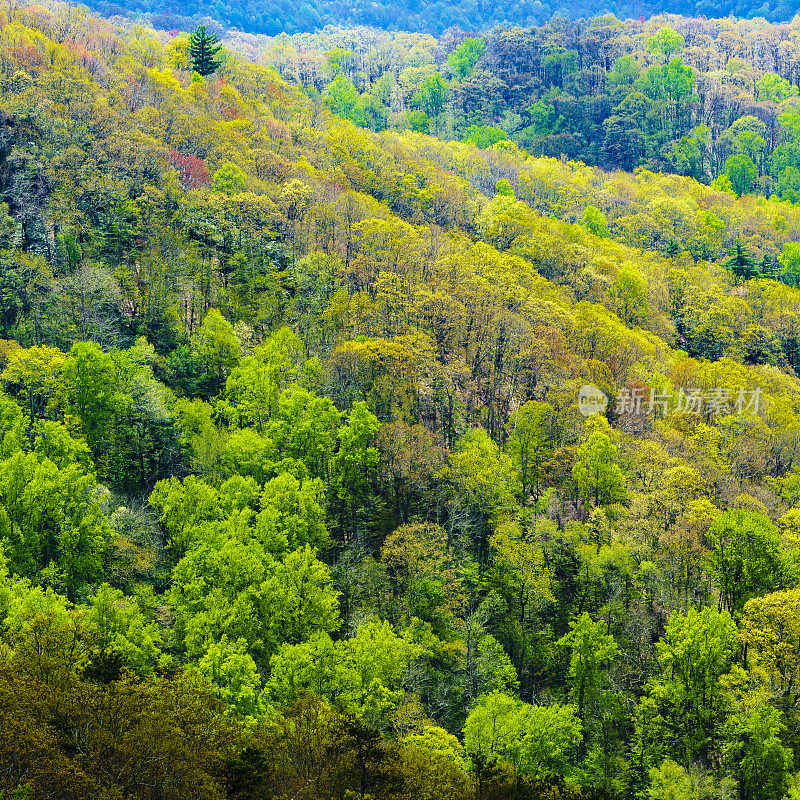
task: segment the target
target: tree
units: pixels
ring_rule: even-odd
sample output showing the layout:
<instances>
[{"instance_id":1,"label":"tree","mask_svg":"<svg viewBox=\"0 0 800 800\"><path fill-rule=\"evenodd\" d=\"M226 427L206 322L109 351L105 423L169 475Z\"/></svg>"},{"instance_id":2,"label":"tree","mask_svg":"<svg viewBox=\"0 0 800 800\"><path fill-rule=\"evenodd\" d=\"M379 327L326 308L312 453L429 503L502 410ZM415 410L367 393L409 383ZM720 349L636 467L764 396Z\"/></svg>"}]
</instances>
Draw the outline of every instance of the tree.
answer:
<instances>
[{"instance_id":1,"label":"tree","mask_svg":"<svg viewBox=\"0 0 800 800\"><path fill-rule=\"evenodd\" d=\"M646 47L647 51L658 54L666 60L674 53L683 48L684 44L684 37L671 28L665 26L660 29L658 33L648 39Z\"/></svg>"},{"instance_id":2,"label":"tree","mask_svg":"<svg viewBox=\"0 0 800 800\"><path fill-rule=\"evenodd\" d=\"M384 725L391 714L404 700L403 683L410 661L421 654L421 648L413 643L408 636L399 637L388 622L373 621L359 626L350 639L333 642L326 633L319 633L299 645L283 644L270 662L270 678L266 688L273 700L284 703L293 700L304 691L312 691L317 695L337 703L348 712L372 725Z\"/></svg>"},{"instance_id":3,"label":"tree","mask_svg":"<svg viewBox=\"0 0 800 800\"><path fill-rule=\"evenodd\" d=\"M47 582L63 586L72 596L87 583L94 581L102 574L103 556L106 549L110 531L101 507L101 498L94 475L87 473L78 461L58 465L41 450L29 453L19 452L0 464L0 530L6 540L11 563L21 575L38 575Z\"/></svg>"},{"instance_id":4,"label":"tree","mask_svg":"<svg viewBox=\"0 0 800 800\"><path fill-rule=\"evenodd\" d=\"M706 155L709 148L711 133L707 126L702 124L697 126L679 140L671 145L670 157L680 174L690 176L702 181L706 174Z\"/></svg>"},{"instance_id":5,"label":"tree","mask_svg":"<svg viewBox=\"0 0 800 800\"><path fill-rule=\"evenodd\" d=\"M511 748L511 761L525 774L536 780L544 780L558 776L568 777L574 769L575 753L581 740L582 726L572 706L548 705L550 706L529 706L525 717L523 738Z\"/></svg>"},{"instance_id":6,"label":"tree","mask_svg":"<svg viewBox=\"0 0 800 800\"><path fill-rule=\"evenodd\" d=\"M13 393L20 397L28 414L31 424L44 417L53 417L62 404L63 384L61 374L65 361L65 355L56 348L41 346L25 350L21 349L14 352L1 376L5 386Z\"/></svg>"},{"instance_id":7,"label":"tree","mask_svg":"<svg viewBox=\"0 0 800 800\"><path fill-rule=\"evenodd\" d=\"M118 385L115 376L115 365L112 357L102 351L98 345L90 342L75 342L62 366L62 378L64 383L65 413L76 417L80 422L80 429L96 458L109 448L102 446L108 442L113 416L124 404L123 398L117 394Z\"/></svg>"},{"instance_id":8,"label":"tree","mask_svg":"<svg viewBox=\"0 0 800 800\"><path fill-rule=\"evenodd\" d=\"M453 73L457 80L462 80L468 76L472 71L484 50L486 46L484 39L480 38L468 37L452 52L448 56L448 63Z\"/></svg>"},{"instance_id":9,"label":"tree","mask_svg":"<svg viewBox=\"0 0 800 800\"><path fill-rule=\"evenodd\" d=\"M218 44L219 38L216 34L207 32L205 25L201 25L190 35L189 50L192 70L205 77L215 72L221 64L221 60L218 56L222 46Z\"/></svg>"},{"instance_id":10,"label":"tree","mask_svg":"<svg viewBox=\"0 0 800 800\"><path fill-rule=\"evenodd\" d=\"M595 507L611 505L626 499L625 481L622 471L616 462L617 456L617 448L606 434L599 430L591 433L585 443L579 448L572 474L581 497L587 502L591 502Z\"/></svg>"},{"instance_id":11,"label":"tree","mask_svg":"<svg viewBox=\"0 0 800 800\"><path fill-rule=\"evenodd\" d=\"M603 669L611 665L619 650L614 638L606 633L607 626L602 622L593 622L589 614L585 612L569 626L572 630L559 640L557 644L570 649L569 679L571 684L571 695L577 702L577 714L584 724L584 730L587 723L585 712L586 704L596 701L602 687Z\"/></svg>"},{"instance_id":12,"label":"tree","mask_svg":"<svg viewBox=\"0 0 800 800\"><path fill-rule=\"evenodd\" d=\"M439 630L453 622L454 613L461 599L461 581L455 569L450 565L451 551L448 545L446 530L436 525L418 523L399 527L387 537L381 549L381 560L394 590L405 623L409 622L412 615L430 622ZM438 593L441 603L432 608L428 608L433 593Z\"/></svg>"},{"instance_id":13,"label":"tree","mask_svg":"<svg viewBox=\"0 0 800 800\"><path fill-rule=\"evenodd\" d=\"M481 149L487 149L507 138L506 132L499 128L493 127L486 125L471 125L464 133L464 141L469 142Z\"/></svg>"},{"instance_id":14,"label":"tree","mask_svg":"<svg viewBox=\"0 0 800 800\"><path fill-rule=\"evenodd\" d=\"M225 162L214 172L212 180L212 191L229 196L240 193L244 190L246 183L246 176L243 170L237 165L231 162Z\"/></svg>"},{"instance_id":15,"label":"tree","mask_svg":"<svg viewBox=\"0 0 800 800\"><path fill-rule=\"evenodd\" d=\"M430 117L434 117L441 113L444 108L448 95L448 90L447 83L437 71L425 79L420 86L419 90L413 96L412 101L417 104L422 111Z\"/></svg>"},{"instance_id":16,"label":"tree","mask_svg":"<svg viewBox=\"0 0 800 800\"><path fill-rule=\"evenodd\" d=\"M782 588L788 576L779 533L768 517L760 513L736 509L722 513L712 524L707 535L712 547L709 562L720 588L720 607L729 609L732 614L738 617L748 599Z\"/></svg>"},{"instance_id":17,"label":"tree","mask_svg":"<svg viewBox=\"0 0 800 800\"><path fill-rule=\"evenodd\" d=\"M267 613L271 639L275 646L284 643L296 644L307 639L319 629L330 633L340 627L338 593L331 588L331 580L329 568L317 559L311 547L306 545L286 555L281 563L277 564L263 586L264 600Z\"/></svg>"},{"instance_id":18,"label":"tree","mask_svg":"<svg viewBox=\"0 0 800 800\"><path fill-rule=\"evenodd\" d=\"M685 767L697 760L710 764L722 756L722 747L725 740L724 723L730 711L725 678L733 666L733 659L738 647L738 634L736 626L728 612L706 607L701 610L691 609L685 615L675 611L670 615L663 638L656 647L660 673L648 683L648 696L641 701L637 714L637 733L644 763L659 764L667 757Z\"/></svg>"},{"instance_id":19,"label":"tree","mask_svg":"<svg viewBox=\"0 0 800 800\"><path fill-rule=\"evenodd\" d=\"M785 282L794 287L800 288L800 243L796 242L787 242L784 246L779 258L779 262L783 270L782 277Z\"/></svg>"},{"instance_id":20,"label":"tree","mask_svg":"<svg viewBox=\"0 0 800 800\"><path fill-rule=\"evenodd\" d=\"M323 93L326 103L333 113L345 119L349 119L357 124L361 121L358 116L358 110L359 94L352 82L341 73L327 86Z\"/></svg>"},{"instance_id":21,"label":"tree","mask_svg":"<svg viewBox=\"0 0 800 800\"><path fill-rule=\"evenodd\" d=\"M140 675L152 675L160 654L161 635L158 625L148 621L135 601L124 597L123 592L115 589L107 584L101 584L85 618L87 630L96 636L93 643L99 652L92 657L114 655L119 656L121 663Z\"/></svg>"},{"instance_id":22,"label":"tree","mask_svg":"<svg viewBox=\"0 0 800 800\"><path fill-rule=\"evenodd\" d=\"M357 114L358 124L363 126L374 132L379 132L386 129L388 120L389 113L386 107L378 98L373 95L368 93L363 93L359 99L359 110Z\"/></svg>"},{"instance_id":23,"label":"tree","mask_svg":"<svg viewBox=\"0 0 800 800\"><path fill-rule=\"evenodd\" d=\"M552 574L550 569L546 566L542 548L537 541L527 541L519 525L514 521L505 521L500 524L493 535L489 538L494 568L501 584L507 587L513 603L519 606L519 622L525 625L536 604L552 599L551 584Z\"/></svg>"},{"instance_id":24,"label":"tree","mask_svg":"<svg viewBox=\"0 0 800 800\"><path fill-rule=\"evenodd\" d=\"M756 96L759 101L766 101L776 103L781 103L789 98L798 96L798 87L774 73L767 71L756 83Z\"/></svg>"},{"instance_id":25,"label":"tree","mask_svg":"<svg viewBox=\"0 0 800 800\"><path fill-rule=\"evenodd\" d=\"M263 713L264 707L261 695L261 682L255 662L247 651L246 643L242 638L232 643L224 635L219 642L212 643L197 664L197 671L206 678L214 688L218 697L224 701L229 711L254 720Z\"/></svg>"},{"instance_id":26,"label":"tree","mask_svg":"<svg viewBox=\"0 0 800 800\"><path fill-rule=\"evenodd\" d=\"M738 781L740 796L757 800L782 800L786 794L789 772L793 765L792 751L783 744L782 738L787 731L781 713L770 704L765 693L754 692L742 697L731 725L735 739L727 754L729 769Z\"/></svg>"},{"instance_id":27,"label":"tree","mask_svg":"<svg viewBox=\"0 0 800 800\"><path fill-rule=\"evenodd\" d=\"M747 647L748 660L753 667L763 671L773 690L779 693L788 707L793 706L793 699L800 690L800 652L796 644L800 641L800 588L770 593L764 596L749 599L745 604L741 622L743 639Z\"/></svg>"},{"instance_id":28,"label":"tree","mask_svg":"<svg viewBox=\"0 0 800 800\"><path fill-rule=\"evenodd\" d=\"M498 756L509 761L534 780L543 780L570 774L575 752L581 738L581 724L572 706L531 706L501 692L496 692L478 698L471 708L464 725L464 746L471 755Z\"/></svg>"},{"instance_id":29,"label":"tree","mask_svg":"<svg viewBox=\"0 0 800 800\"><path fill-rule=\"evenodd\" d=\"M647 791L648 800L724 800L731 796L733 787L730 779L724 778L720 781L693 765L688 770L671 760L667 759L657 768L653 767L649 771L650 785Z\"/></svg>"},{"instance_id":30,"label":"tree","mask_svg":"<svg viewBox=\"0 0 800 800\"><path fill-rule=\"evenodd\" d=\"M505 757L512 747L523 735L524 716L522 712L526 705L520 700L500 691L496 691L489 694L480 696L472 704L463 727L464 745L470 755L481 755L486 758L497 757Z\"/></svg>"},{"instance_id":31,"label":"tree","mask_svg":"<svg viewBox=\"0 0 800 800\"><path fill-rule=\"evenodd\" d=\"M471 795L470 777L463 747L455 736L435 725L427 725L418 732L409 734L400 740L400 756L402 767L401 773L408 791L418 800L460 800Z\"/></svg>"},{"instance_id":32,"label":"tree","mask_svg":"<svg viewBox=\"0 0 800 800\"><path fill-rule=\"evenodd\" d=\"M541 486L545 471L543 466L553 454L546 435L546 424L554 410L549 404L533 401L529 401L509 417L508 426L510 430L506 448L519 474L523 499L531 495L538 501L541 491Z\"/></svg>"},{"instance_id":33,"label":"tree","mask_svg":"<svg viewBox=\"0 0 800 800\"><path fill-rule=\"evenodd\" d=\"M238 416L240 427L252 426L261 434L266 433L269 421L278 414L280 407L280 393L288 384L302 357L303 343L290 329L282 328L255 349L252 355L245 356L231 372L226 382L226 393Z\"/></svg>"},{"instance_id":34,"label":"tree","mask_svg":"<svg viewBox=\"0 0 800 800\"><path fill-rule=\"evenodd\" d=\"M734 192L740 197L751 192L758 178L758 171L756 166L750 157L746 155L741 154L730 156L726 161L723 168L723 173L729 180Z\"/></svg>"},{"instance_id":35,"label":"tree","mask_svg":"<svg viewBox=\"0 0 800 800\"><path fill-rule=\"evenodd\" d=\"M368 409L364 401L353 404L345 424L338 429L339 448L331 464L331 480L329 485L339 517L341 528L347 537L359 530L369 512L369 504L372 497L372 484L379 461L379 451L373 446L376 435L380 427L378 420Z\"/></svg>"},{"instance_id":36,"label":"tree","mask_svg":"<svg viewBox=\"0 0 800 800\"><path fill-rule=\"evenodd\" d=\"M210 182L210 177L204 161L193 154L183 154L175 150L170 150L167 157L167 161L178 173L181 186L184 190L198 189L206 185Z\"/></svg>"},{"instance_id":37,"label":"tree","mask_svg":"<svg viewBox=\"0 0 800 800\"><path fill-rule=\"evenodd\" d=\"M597 236L603 237L608 235L608 225L605 215L595 206L591 205L587 205L584 211L582 222L586 227L589 232Z\"/></svg>"},{"instance_id":38,"label":"tree","mask_svg":"<svg viewBox=\"0 0 800 800\"><path fill-rule=\"evenodd\" d=\"M229 322L225 320L217 309L210 309L203 319L197 339L198 352L206 369L207 374L210 379L207 383L209 395L215 396L224 385L226 378L238 363L241 355L240 345L233 328Z\"/></svg>"},{"instance_id":39,"label":"tree","mask_svg":"<svg viewBox=\"0 0 800 800\"><path fill-rule=\"evenodd\" d=\"M325 526L324 497L325 487L321 480L299 480L289 473L282 473L266 483L260 498L260 511L257 516L256 529L263 544L273 553L296 549L303 546L322 547L328 544L328 533Z\"/></svg>"},{"instance_id":40,"label":"tree","mask_svg":"<svg viewBox=\"0 0 800 800\"><path fill-rule=\"evenodd\" d=\"M730 269L738 283L744 280L750 280L759 276L759 269L756 261L748 251L744 247L740 240L737 239L732 253L729 259L725 262L725 266Z\"/></svg>"}]
</instances>

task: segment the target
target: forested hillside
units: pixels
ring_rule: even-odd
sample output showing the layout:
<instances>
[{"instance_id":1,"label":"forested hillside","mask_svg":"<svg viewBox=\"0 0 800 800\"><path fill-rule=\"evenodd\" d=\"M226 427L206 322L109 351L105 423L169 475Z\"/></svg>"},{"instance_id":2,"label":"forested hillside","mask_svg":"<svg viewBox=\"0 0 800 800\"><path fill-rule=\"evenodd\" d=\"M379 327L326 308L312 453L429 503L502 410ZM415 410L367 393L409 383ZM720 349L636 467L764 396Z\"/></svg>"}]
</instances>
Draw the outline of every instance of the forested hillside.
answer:
<instances>
[{"instance_id":1,"label":"forested hillside","mask_svg":"<svg viewBox=\"0 0 800 800\"><path fill-rule=\"evenodd\" d=\"M759 148L761 172L749 187L698 168L691 177L658 172L676 135L698 128L702 104L647 106L667 126L642 138L647 169L612 172L597 143L592 167L536 145L561 133L488 142L352 123L329 88L358 77L348 54L321 51L319 78L285 80L275 70L213 47L140 27L119 31L108 21L62 5L0 11L0 711L0 792L12 798L304 798L310 800L481 800L515 798L726 798L778 800L800 796L800 381L800 208L770 182L795 169L796 74L768 60L761 45L719 64L725 75L750 75L750 97L727 107L707 145L719 164ZM637 70L617 97L629 100L671 69L699 80L686 49L665 53L674 34L656 19L623 52L610 51L604 68L556 52L566 93L592 72ZM453 45L452 76L436 71L435 39L391 37L395 58L440 77L449 97L431 128L445 133L470 76L497 73L496 41ZM528 98L535 106L548 91L544 72ZM764 85L787 97L753 100ZM773 113L770 145L760 109ZM354 89L362 109L378 107Z\"/></svg>"},{"instance_id":2,"label":"forested hillside","mask_svg":"<svg viewBox=\"0 0 800 800\"><path fill-rule=\"evenodd\" d=\"M370 129L416 130L448 139L468 140L484 149L500 141L518 144L533 154L574 159L612 169L632 170L638 166L690 176L741 193L775 194L793 203L800 197L800 125L796 111L800 65L796 23L773 26L762 21L690 19L666 15L646 21L623 23L610 15L584 23L569 23L560 18L535 28L497 28L480 37L451 29L437 39L427 34L387 34L369 28L270 38L233 34L226 41L236 51L277 68L284 78L321 94L325 103L338 114Z\"/></svg>"}]
</instances>

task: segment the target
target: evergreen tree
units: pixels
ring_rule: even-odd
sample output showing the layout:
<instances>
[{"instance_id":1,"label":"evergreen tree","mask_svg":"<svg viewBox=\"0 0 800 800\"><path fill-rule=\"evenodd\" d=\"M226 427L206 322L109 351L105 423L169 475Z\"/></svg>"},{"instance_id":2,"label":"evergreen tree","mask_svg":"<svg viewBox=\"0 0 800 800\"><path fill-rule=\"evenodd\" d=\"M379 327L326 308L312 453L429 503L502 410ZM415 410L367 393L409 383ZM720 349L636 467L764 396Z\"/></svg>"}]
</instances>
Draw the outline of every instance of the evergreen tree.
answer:
<instances>
[{"instance_id":1,"label":"evergreen tree","mask_svg":"<svg viewBox=\"0 0 800 800\"><path fill-rule=\"evenodd\" d=\"M755 260L752 256L743 246L740 240L737 240L730 258L726 261L725 266L730 269L738 283L744 280L749 280L760 276L760 270Z\"/></svg>"},{"instance_id":2,"label":"evergreen tree","mask_svg":"<svg viewBox=\"0 0 800 800\"><path fill-rule=\"evenodd\" d=\"M222 46L218 44L219 38L216 34L207 32L206 27L202 24L192 34L190 39L189 48L192 70L204 76L214 73L222 61L218 56Z\"/></svg>"},{"instance_id":3,"label":"evergreen tree","mask_svg":"<svg viewBox=\"0 0 800 800\"><path fill-rule=\"evenodd\" d=\"M760 277L779 280L781 275L781 267L776 258L768 253L765 253L758 267L760 273Z\"/></svg>"}]
</instances>

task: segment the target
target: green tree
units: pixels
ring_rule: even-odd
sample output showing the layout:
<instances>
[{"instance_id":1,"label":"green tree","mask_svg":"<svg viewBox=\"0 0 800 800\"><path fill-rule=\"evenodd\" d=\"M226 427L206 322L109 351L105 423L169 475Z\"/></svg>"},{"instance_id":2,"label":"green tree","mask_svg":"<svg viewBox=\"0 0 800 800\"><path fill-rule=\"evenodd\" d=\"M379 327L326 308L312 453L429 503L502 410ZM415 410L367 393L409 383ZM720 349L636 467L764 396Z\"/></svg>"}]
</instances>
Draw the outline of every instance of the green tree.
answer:
<instances>
[{"instance_id":1,"label":"green tree","mask_svg":"<svg viewBox=\"0 0 800 800\"><path fill-rule=\"evenodd\" d=\"M787 567L782 551L780 533L764 514L734 508L718 516L709 529L708 537L712 547L708 562L720 588L720 605L738 617L748 599L783 588L788 578Z\"/></svg>"},{"instance_id":2,"label":"green tree","mask_svg":"<svg viewBox=\"0 0 800 800\"><path fill-rule=\"evenodd\" d=\"M263 544L273 553L296 549L305 545L324 547L328 542L328 533L325 526L325 487L320 479L300 481L289 473L282 473L265 484L260 500L261 510L257 516L256 529Z\"/></svg>"},{"instance_id":3,"label":"green tree","mask_svg":"<svg viewBox=\"0 0 800 800\"><path fill-rule=\"evenodd\" d=\"M243 170L237 165L231 162L225 162L214 172L212 180L212 191L229 196L240 193L244 190L246 183L246 176Z\"/></svg>"},{"instance_id":4,"label":"green tree","mask_svg":"<svg viewBox=\"0 0 800 800\"><path fill-rule=\"evenodd\" d=\"M425 79L420 86L417 92L413 95L412 100L420 109L430 117L434 117L441 113L447 100L448 92L447 83L437 71Z\"/></svg>"},{"instance_id":5,"label":"green tree","mask_svg":"<svg viewBox=\"0 0 800 800\"><path fill-rule=\"evenodd\" d=\"M208 385L210 394L216 394L224 385L226 378L238 363L241 355L240 346L232 325L215 309L210 309L205 316L199 330L197 341L198 352L202 360L209 378Z\"/></svg>"},{"instance_id":6,"label":"green tree","mask_svg":"<svg viewBox=\"0 0 800 800\"><path fill-rule=\"evenodd\" d=\"M782 800L786 794L789 772L793 765L792 751L781 741L787 730L779 711L770 704L766 695L757 692L743 698L740 706L731 723L734 740L726 755L729 769L738 781L740 797L756 800Z\"/></svg>"},{"instance_id":7,"label":"green tree","mask_svg":"<svg viewBox=\"0 0 800 800\"><path fill-rule=\"evenodd\" d=\"M609 505L626 500L625 477L617 463L617 447L603 431L594 431L579 449L572 472L579 494L585 502L590 502L596 507Z\"/></svg>"},{"instance_id":8,"label":"green tree","mask_svg":"<svg viewBox=\"0 0 800 800\"><path fill-rule=\"evenodd\" d=\"M783 270L782 275L784 281L795 288L800 288L800 243L796 242L787 242L784 246L778 260Z\"/></svg>"},{"instance_id":9,"label":"green tree","mask_svg":"<svg viewBox=\"0 0 800 800\"><path fill-rule=\"evenodd\" d=\"M275 646L285 643L296 644L307 639L315 632L321 630L328 632L336 630L340 627L338 593L331 588L330 569L316 558L315 551L307 545L286 555L283 561L277 564L263 586L264 598L268 615L269 634Z\"/></svg>"},{"instance_id":10,"label":"green tree","mask_svg":"<svg viewBox=\"0 0 800 800\"><path fill-rule=\"evenodd\" d=\"M720 780L693 765L688 770L671 760L667 759L657 768L653 767L649 771L650 785L647 791L647 800L724 800L733 794L733 781L727 777Z\"/></svg>"},{"instance_id":11,"label":"green tree","mask_svg":"<svg viewBox=\"0 0 800 800\"><path fill-rule=\"evenodd\" d=\"M338 74L334 79L324 90L323 95L326 104L334 114L361 125L365 120L359 117L359 94L352 82L342 74Z\"/></svg>"},{"instance_id":12,"label":"green tree","mask_svg":"<svg viewBox=\"0 0 800 800\"><path fill-rule=\"evenodd\" d=\"M113 588L107 584L101 584L86 616L86 627L95 636L94 643L102 656L115 655L132 670L141 675L152 675L161 655L160 647L163 643L159 626L147 619L133 598L126 598L121 591Z\"/></svg>"},{"instance_id":13,"label":"green tree","mask_svg":"<svg viewBox=\"0 0 800 800\"><path fill-rule=\"evenodd\" d=\"M706 174L706 158L710 143L711 133L707 126L700 124L694 128L686 135L676 142L671 143L670 158L680 174L689 176L702 181Z\"/></svg>"},{"instance_id":14,"label":"green tree","mask_svg":"<svg viewBox=\"0 0 800 800\"><path fill-rule=\"evenodd\" d=\"M406 636L399 637L388 622L375 620L358 627L352 638L334 643L326 633L319 633L300 645L284 644L272 659L267 691L276 702L289 702L302 692L310 690L319 696L338 703L351 714L372 724L385 725L389 714L404 700L403 683L410 661L421 654L421 649Z\"/></svg>"},{"instance_id":15,"label":"green tree","mask_svg":"<svg viewBox=\"0 0 800 800\"><path fill-rule=\"evenodd\" d=\"M515 466L519 475L523 499L532 494L537 501L541 493L541 487L545 472L545 464L551 457L553 452L546 434L547 423L554 411L549 404L534 401L529 401L509 417L508 426L510 433L507 441L506 450Z\"/></svg>"},{"instance_id":16,"label":"green tree","mask_svg":"<svg viewBox=\"0 0 800 800\"><path fill-rule=\"evenodd\" d=\"M472 704L463 727L463 741L467 752L472 755L480 755L486 758L501 757L505 758L511 749L524 735L524 710L527 705L518 699L500 691L496 691L489 694L480 696Z\"/></svg>"},{"instance_id":17,"label":"green tree","mask_svg":"<svg viewBox=\"0 0 800 800\"><path fill-rule=\"evenodd\" d=\"M756 166L750 157L746 155L741 154L730 156L726 161L723 168L723 173L729 180L734 192L740 197L751 192L756 183L758 176L758 171Z\"/></svg>"},{"instance_id":18,"label":"green tree","mask_svg":"<svg viewBox=\"0 0 800 800\"><path fill-rule=\"evenodd\" d=\"M18 573L29 576L36 575L46 582L64 587L72 596L87 583L95 581L102 575L103 558L108 542L110 531L101 507L101 496L94 475L87 473L78 461L69 463L69 458L58 464L40 450L29 453L19 452L0 464L0 530L6 542L11 564Z\"/></svg>"},{"instance_id":19,"label":"green tree","mask_svg":"<svg viewBox=\"0 0 800 800\"><path fill-rule=\"evenodd\" d=\"M597 700L599 693L603 687L603 670L612 664L619 650L614 638L606 633L607 625L602 622L593 622L589 614L585 612L570 625L570 632L557 641L559 645L568 648L570 652L569 679L571 686L571 696L577 703L577 714L586 727L587 722L585 714L586 705Z\"/></svg>"},{"instance_id":20,"label":"green tree","mask_svg":"<svg viewBox=\"0 0 800 800\"><path fill-rule=\"evenodd\" d=\"M379 463L379 452L374 446L375 437L380 427L378 420L369 410L365 402L359 401L353 405L346 422L338 429L339 448L331 464L331 480L329 487L342 530L348 535L360 530L370 513L369 506L374 497L372 489L376 470Z\"/></svg>"},{"instance_id":21,"label":"green tree","mask_svg":"<svg viewBox=\"0 0 800 800\"><path fill-rule=\"evenodd\" d=\"M469 142L482 149L486 149L507 138L506 132L499 128L492 127L487 125L471 125L464 133L464 141Z\"/></svg>"},{"instance_id":22,"label":"green tree","mask_svg":"<svg viewBox=\"0 0 800 800\"><path fill-rule=\"evenodd\" d=\"M463 747L455 736L435 725L427 725L419 731L406 735L400 740L402 773L405 785L417 800L440 800L440 798L459 798L471 796L471 781Z\"/></svg>"},{"instance_id":23,"label":"green tree","mask_svg":"<svg viewBox=\"0 0 800 800\"><path fill-rule=\"evenodd\" d=\"M600 237L607 236L609 232L608 225L605 215L596 207L592 205L587 205L584 210L582 222L590 233Z\"/></svg>"},{"instance_id":24,"label":"green tree","mask_svg":"<svg viewBox=\"0 0 800 800\"><path fill-rule=\"evenodd\" d=\"M732 669L734 656L738 648L738 634L736 626L728 612L706 607L701 610L691 609L684 615L676 611L670 615L663 638L656 645L660 673L648 682L648 695L641 701L637 714L637 731L643 764L656 765L668 757L685 768L697 760L710 764L722 756L726 739L724 726L731 710L725 677Z\"/></svg>"},{"instance_id":25,"label":"green tree","mask_svg":"<svg viewBox=\"0 0 800 800\"><path fill-rule=\"evenodd\" d=\"M653 36L648 39L646 47L648 52L656 53L666 60L676 52L683 48L684 44L684 37L671 28L664 26Z\"/></svg>"},{"instance_id":26,"label":"green tree","mask_svg":"<svg viewBox=\"0 0 800 800\"><path fill-rule=\"evenodd\" d=\"M261 695L261 680L255 662L247 651L246 643L243 638L231 643L224 635L219 642L212 643L197 664L197 672L206 678L230 712L255 720L264 713L264 705Z\"/></svg>"},{"instance_id":27,"label":"green tree","mask_svg":"<svg viewBox=\"0 0 800 800\"><path fill-rule=\"evenodd\" d=\"M529 706L525 717L523 737L510 749L511 761L525 774L536 780L544 780L558 776L569 777L574 770L576 750L581 740L582 726L572 706L548 705L550 706Z\"/></svg>"},{"instance_id":28,"label":"green tree","mask_svg":"<svg viewBox=\"0 0 800 800\"><path fill-rule=\"evenodd\" d=\"M468 37L452 52L448 56L448 63L453 73L457 80L463 80L471 73L480 57L485 49L486 44L483 38Z\"/></svg>"},{"instance_id":29,"label":"green tree","mask_svg":"<svg viewBox=\"0 0 800 800\"><path fill-rule=\"evenodd\" d=\"M31 424L44 417L54 418L61 406L63 397L63 380L61 374L66 359L63 353L56 348L42 346L28 349L21 349L14 351L1 377L8 391L19 397L29 417Z\"/></svg>"},{"instance_id":30,"label":"green tree","mask_svg":"<svg viewBox=\"0 0 800 800\"><path fill-rule=\"evenodd\" d=\"M464 744L468 753L485 757L501 757L513 764L534 780L545 780L559 776L568 776L573 768L576 749L581 739L581 724L572 706L531 706L501 692L495 692L478 698L471 708L464 725Z\"/></svg>"},{"instance_id":31,"label":"green tree","mask_svg":"<svg viewBox=\"0 0 800 800\"><path fill-rule=\"evenodd\" d=\"M759 277L759 271L757 263L755 259L744 247L741 241L737 239L730 257L725 263L726 267L732 271L737 283Z\"/></svg>"},{"instance_id":32,"label":"green tree","mask_svg":"<svg viewBox=\"0 0 800 800\"><path fill-rule=\"evenodd\" d=\"M767 71L756 83L756 95L758 100L779 103L798 95L798 87L774 73Z\"/></svg>"},{"instance_id":33,"label":"green tree","mask_svg":"<svg viewBox=\"0 0 800 800\"><path fill-rule=\"evenodd\" d=\"M207 31L205 25L200 25L191 35L189 43L189 52L192 70L203 76L210 75L217 70L221 62L219 55L222 46L218 44L219 38L215 33Z\"/></svg>"},{"instance_id":34,"label":"green tree","mask_svg":"<svg viewBox=\"0 0 800 800\"><path fill-rule=\"evenodd\" d=\"M76 342L72 347L62 367L65 401L65 414L76 417L80 423L80 429L97 460L107 450L110 428L113 422L113 415L125 407L125 399L117 391L116 370L114 360L109 354L103 353L99 346L91 342Z\"/></svg>"}]
</instances>

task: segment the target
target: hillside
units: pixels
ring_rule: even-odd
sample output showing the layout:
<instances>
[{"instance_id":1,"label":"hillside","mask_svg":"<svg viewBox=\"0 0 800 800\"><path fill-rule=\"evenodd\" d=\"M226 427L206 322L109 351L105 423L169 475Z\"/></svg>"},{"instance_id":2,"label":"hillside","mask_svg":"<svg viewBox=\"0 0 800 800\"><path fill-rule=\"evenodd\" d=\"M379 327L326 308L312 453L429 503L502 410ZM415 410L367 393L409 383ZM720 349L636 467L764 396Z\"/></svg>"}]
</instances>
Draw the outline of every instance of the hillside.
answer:
<instances>
[{"instance_id":1,"label":"hillside","mask_svg":"<svg viewBox=\"0 0 800 800\"><path fill-rule=\"evenodd\" d=\"M795 114L796 93L765 104L778 126L758 180L738 192L727 173L687 176L656 170L670 137L655 138L639 169L530 154L527 141L450 138L444 106L438 138L400 123L355 125L325 91L360 71L320 39L303 41L341 71L313 83L234 54L232 42L206 77L190 70L189 40L57 5L0 11L0 636L0 791L14 798L307 798L311 800L468 800L556 798L795 798L799 790L800 558L800 208L771 184L776 151L796 170L785 129ZM408 62L438 48L433 36L375 36ZM753 109L744 99L708 141L755 146L754 138L723 136ZM676 18L646 22L628 54L649 52L647 42ZM771 68L756 45L742 67L757 86ZM482 51L463 76L439 74L451 96L488 57Z\"/></svg>"},{"instance_id":2,"label":"hillside","mask_svg":"<svg viewBox=\"0 0 800 800\"><path fill-rule=\"evenodd\" d=\"M609 169L633 170L639 167L689 176L741 194L757 193L797 202L800 185L797 104L800 56L796 23L771 25L761 21L699 19L663 15L646 21L621 22L611 15L573 24L559 18L536 28L497 28L479 37L451 30L438 38L421 34L392 34L366 28L277 37L231 34L225 44L246 57L275 67L283 77L323 100L335 113L376 132L387 128L431 133L443 139L467 140L485 149L503 140L536 155L575 159Z\"/></svg>"}]
</instances>

